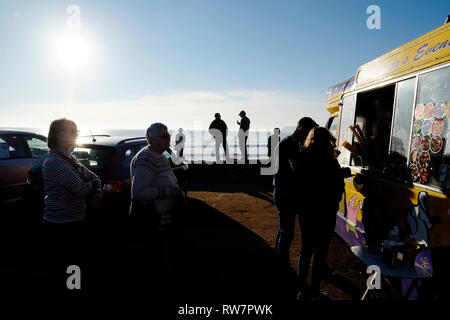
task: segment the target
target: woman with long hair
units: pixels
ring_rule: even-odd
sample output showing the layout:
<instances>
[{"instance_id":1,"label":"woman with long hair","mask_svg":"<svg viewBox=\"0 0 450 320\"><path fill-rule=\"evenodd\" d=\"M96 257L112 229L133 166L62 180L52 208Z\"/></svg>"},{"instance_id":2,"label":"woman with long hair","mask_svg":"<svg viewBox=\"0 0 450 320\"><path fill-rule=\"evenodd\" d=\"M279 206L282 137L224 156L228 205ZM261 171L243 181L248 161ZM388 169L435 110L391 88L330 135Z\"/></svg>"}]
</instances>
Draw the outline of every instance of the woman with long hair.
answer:
<instances>
[{"instance_id":1,"label":"woman with long hair","mask_svg":"<svg viewBox=\"0 0 450 320\"><path fill-rule=\"evenodd\" d=\"M305 143L305 149L302 153L300 162L303 168L297 168L302 180L301 185L302 199L307 199L299 218L300 222L302 245L301 253L298 264L298 272L300 288L299 299L308 298L316 299L321 297L320 283L327 268L326 262L327 252L336 224L336 214L344 189L344 182L339 163L336 159L334 142L328 129L321 127L315 127L309 133ZM314 256L310 293L307 289L307 280L310 262L313 252Z\"/></svg>"}]
</instances>

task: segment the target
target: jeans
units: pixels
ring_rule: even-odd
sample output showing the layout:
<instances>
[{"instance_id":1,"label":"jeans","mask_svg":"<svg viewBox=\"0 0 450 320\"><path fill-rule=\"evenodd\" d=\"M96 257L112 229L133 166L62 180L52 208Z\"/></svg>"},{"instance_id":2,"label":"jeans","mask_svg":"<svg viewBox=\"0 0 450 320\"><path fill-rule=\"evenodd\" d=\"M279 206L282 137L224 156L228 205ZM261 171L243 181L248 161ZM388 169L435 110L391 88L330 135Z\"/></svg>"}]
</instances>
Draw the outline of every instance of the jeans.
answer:
<instances>
[{"instance_id":1,"label":"jeans","mask_svg":"<svg viewBox=\"0 0 450 320\"><path fill-rule=\"evenodd\" d=\"M248 158L248 152L247 143L248 135L245 135L244 133L240 133L238 134L240 153L241 151L241 159L243 159L247 160Z\"/></svg>"},{"instance_id":2,"label":"jeans","mask_svg":"<svg viewBox=\"0 0 450 320\"><path fill-rule=\"evenodd\" d=\"M299 218L301 231L302 243L301 251L298 262L298 276L300 289L306 288L306 286L310 263L313 252L314 254L314 258L312 270L312 275L311 288L313 292L318 292L320 288L320 283L326 272L327 268L326 260L328 247L329 247L334 231L334 225L316 217L314 218L305 215ZM306 212L309 214L315 214L319 215L323 212Z\"/></svg>"},{"instance_id":3,"label":"jeans","mask_svg":"<svg viewBox=\"0 0 450 320\"><path fill-rule=\"evenodd\" d=\"M290 246L294 236L295 226L295 220L298 213L298 201L295 196L286 194L281 194L275 190L274 193L274 202L279 214L280 223L278 232L276 238L275 247L275 251L280 264L286 271L290 266Z\"/></svg>"},{"instance_id":4,"label":"jeans","mask_svg":"<svg viewBox=\"0 0 450 320\"><path fill-rule=\"evenodd\" d=\"M229 157L229 151L227 142L226 137L220 136L215 136L215 143L216 161L219 162L220 160L220 145L222 144L223 149L225 154L225 159L228 159Z\"/></svg>"}]
</instances>

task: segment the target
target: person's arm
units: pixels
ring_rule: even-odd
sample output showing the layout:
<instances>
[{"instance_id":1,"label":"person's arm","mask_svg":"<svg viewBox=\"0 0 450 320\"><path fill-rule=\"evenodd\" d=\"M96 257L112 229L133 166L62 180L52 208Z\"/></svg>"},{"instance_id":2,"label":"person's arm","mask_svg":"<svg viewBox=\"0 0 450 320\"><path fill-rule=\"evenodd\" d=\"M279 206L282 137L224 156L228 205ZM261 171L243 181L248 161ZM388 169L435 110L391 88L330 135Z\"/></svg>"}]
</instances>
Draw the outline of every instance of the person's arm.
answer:
<instances>
[{"instance_id":1,"label":"person's arm","mask_svg":"<svg viewBox=\"0 0 450 320\"><path fill-rule=\"evenodd\" d=\"M302 169L304 170L304 167L302 168L302 162L304 162L306 160L301 158L304 158L301 153L299 153L289 157L288 160L291 168L294 173L298 173L297 174L302 172Z\"/></svg>"},{"instance_id":2,"label":"person's arm","mask_svg":"<svg viewBox=\"0 0 450 320\"><path fill-rule=\"evenodd\" d=\"M247 132L249 129L250 125L250 121L247 117L245 120L245 123L243 120L243 128L244 132Z\"/></svg>"},{"instance_id":3,"label":"person's arm","mask_svg":"<svg viewBox=\"0 0 450 320\"><path fill-rule=\"evenodd\" d=\"M93 189L93 185L92 181L86 182L82 180L80 174L74 171L72 167L67 161L56 159L49 160L44 162L43 170L43 174L44 180L51 181L66 188L75 194L79 196L85 196L91 193Z\"/></svg>"},{"instance_id":4,"label":"person's arm","mask_svg":"<svg viewBox=\"0 0 450 320\"><path fill-rule=\"evenodd\" d=\"M344 179L345 179L342 174L342 170L337 160L333 158L334 162L335 170L334 168L335 174L335 183L337 200L339 203L342 198L342 194L344 193L345 188L345 184Z\"/></svg>"},{"instance_id":5,"label":"person's arm","mask_svg":"<svg viewBox=\"0 0 450 320\"><path fill-rule=\"evenodd\" d=\"M209 133L214 136L215 134L215 129L216 129L214 124L214 120L213 123L212 121L209 127Z\"/></svg>"},{"instance_id":6,"label":"person's arm","mask_svg":"<svg viewBox=\"0 0 450 320\"><path fill-rule=\"evenodd\" d=\"M153 170L146 166L139 165L134 168L134 174L132 178L132 198L142 201L150 201L154 200L158 198L169 196L178 195L178 188L170 187L160 187L152 186L155 176Z\"/></svg>"},{"instance_id":7,"label":"person's arm","mask_svg":"<svg viewBox=\"0 0 450 320\"><path fill-rule=\"evenodd\" d=\"M82 171L82 174L86 177L88 181L92 181L93 187L96 189L100 188L100 192L101 190L101 180L98 176L83 165L81 163L80 167Z\"/></svg>"}]
</instances>

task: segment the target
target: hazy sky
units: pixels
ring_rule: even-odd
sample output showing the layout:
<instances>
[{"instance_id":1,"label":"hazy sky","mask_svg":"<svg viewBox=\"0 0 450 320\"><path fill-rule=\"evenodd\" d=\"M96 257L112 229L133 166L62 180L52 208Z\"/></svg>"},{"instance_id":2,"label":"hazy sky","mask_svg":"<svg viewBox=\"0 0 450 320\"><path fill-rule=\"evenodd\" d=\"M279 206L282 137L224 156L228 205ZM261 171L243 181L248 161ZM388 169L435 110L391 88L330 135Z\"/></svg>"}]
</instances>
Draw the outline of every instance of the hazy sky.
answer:
<instances>
[{"instance_id":1,"label":"hazy sky","mask_svg":"<svg viewBox=\"0 0 450 320\"><path fill-rule=\"evenodd\" d=\"M300 117L309 115L323 125L328 117L324 106L326 89L331 85L355 75L358 66L441 25L450 12L449 1L418 1L310 0L306 1L224 0L68 1L14 1L0 0L0 126L27 126L48 127L51 120L63 116L75 120L81 128L145 128L152 122L164 122L171 128L208 128L215 112L220 112L230 129L236 129L239 110L246 109L253 129L293 126ZM381 10L381 30L368 30L366 8L377 4ZM75 4L81 12L81 30L68 31L67 21L75 16L65 10ZM68 43L75 35L78 42Z\"/></svg>"}]
</instances>

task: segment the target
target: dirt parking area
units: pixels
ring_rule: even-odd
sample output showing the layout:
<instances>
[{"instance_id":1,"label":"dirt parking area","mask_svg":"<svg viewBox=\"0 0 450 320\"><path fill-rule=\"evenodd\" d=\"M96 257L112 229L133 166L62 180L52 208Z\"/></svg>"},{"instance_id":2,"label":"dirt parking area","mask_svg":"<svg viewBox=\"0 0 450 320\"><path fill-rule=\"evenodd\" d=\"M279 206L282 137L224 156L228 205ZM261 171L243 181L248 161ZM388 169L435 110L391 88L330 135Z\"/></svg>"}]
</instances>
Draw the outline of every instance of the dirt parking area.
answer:
<instances>
[{"instance_id":1,"label":"dirt parking area","mask_svg":"<svg viewBox=\"0 0 450 320\"><path fill-rule=\"evenodd\" d=\"M207 192L198 187L189 192L189 207L185 221L162 241L149 247L131 240L126 225L119 225L109 229L102 226L93 227L95 255L94 270L91 274L88 294L105 293L120 296L131 292L156 297L161 301L175 305L181 305L189 302L216 303L233 302L238 304L255 302L296 304L295 278L280 279L275 266L274 242L278 228L278 214L272 202L272 193L259 191L258 187L241 185L238 192L235 185L226 186L222 185L217 187L208 186ZM46 292L51 275L42 267L43 260L41 252L45 245L39 239L42 235L39 230L24 229L21 225L7 232L7 227L3 225L2 239L3 257L0 267L0 278L3 282L5 290ZM366 286L365 266L353 255L345 241L336 236L332 240L327 262L333 271L322 283L322 289L327 291L331 300L357 300L361 298ZM297 224L291 251L291 265L295 271L299 251L301 247L300 232ZM399 298L398 292L383 288L375 293L377 298L390 300ZM154 247L161 245L165 253L164 257L155 257ZM10 208L11 213L16 209Z\"/></svg>"},{"instance_id":2,"label":"dirt parking area","mask_svg":"<svg viewBox=\"0 0 450 320\"><path fill-rule=\"evenodd\" d=\"M189 194L191 198L200 200L237 222L244 227L264 240L265 244L273 250L279 223L278 215L272 200L273 193L256 191L254 187L247 190L242 192L222 191L194 191ZM366 287L366 281L368 276L365 272L365 267L352 253L348 245L339 237L335 233L328 254L328 265L334 271L327 279L322 282L322 289L326 291L332 300L356 300L360 299ZM294 239L290 251L291 266L295 271L301 244L300 229L297 222ZM382 288L376 292L376 298L393 299L400 298L399 292Z\"/></svg>"}]
</instances>

